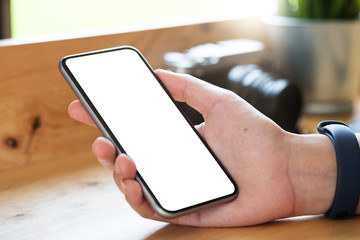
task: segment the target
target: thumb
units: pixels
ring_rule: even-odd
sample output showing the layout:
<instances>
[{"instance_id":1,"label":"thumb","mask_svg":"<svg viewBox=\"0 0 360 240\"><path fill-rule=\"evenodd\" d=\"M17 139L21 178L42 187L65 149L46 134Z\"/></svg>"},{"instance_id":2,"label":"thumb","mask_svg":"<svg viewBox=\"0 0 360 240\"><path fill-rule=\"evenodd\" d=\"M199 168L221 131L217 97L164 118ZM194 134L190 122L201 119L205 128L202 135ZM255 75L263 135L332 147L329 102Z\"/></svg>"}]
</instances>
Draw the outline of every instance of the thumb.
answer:
<instances>
[{"instance_id":1,"label":"thumb","mask_svg":"<svg viewBox=\"0 0 360 240\"><path fill-rule=\"evenodd\" d=\"M157 75L168 90L175 100L182 102L186 102L190 106L199 111L205 119L208 115L208 114L215 104L223 100L228 97L227 96L231 92L213 85L187 74L179 74L159 69L155 71Z\"/></svg>"}]
</instances>

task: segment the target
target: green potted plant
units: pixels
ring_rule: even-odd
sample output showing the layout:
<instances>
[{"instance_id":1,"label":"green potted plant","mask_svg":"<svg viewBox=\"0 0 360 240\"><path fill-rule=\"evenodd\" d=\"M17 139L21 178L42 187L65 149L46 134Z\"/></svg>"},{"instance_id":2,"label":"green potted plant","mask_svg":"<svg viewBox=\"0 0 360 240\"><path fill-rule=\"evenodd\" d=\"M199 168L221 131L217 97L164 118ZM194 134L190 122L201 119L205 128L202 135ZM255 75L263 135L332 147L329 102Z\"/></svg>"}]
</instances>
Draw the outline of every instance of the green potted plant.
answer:
<instances>
[{"instance_id":1,"label":"green potted plant","mask_svg":"<svg viewBox=\"0 0 360 240\"><path fill-rule=\"evenodd\" d=\"M360 69L360 23L359 18L360 0L278 0L278 14L264 19L268 37L267 41L269 50L281 67L280 71L298 84L302 91L304 99L304 111L307 113L322 114L351 112L354 99L357 95Z\"/></svg>"},{"instance_id":2,"label":"green potted plant","mask_svg":"<svg viewBox=\"0 0 360 240\"><path fill-rule=\"evenodd\" d=\"M310 19L354 19L358 17L360 9L360 0L278 0L278 15L288 17Z\"/></svg>"}]
</instances>

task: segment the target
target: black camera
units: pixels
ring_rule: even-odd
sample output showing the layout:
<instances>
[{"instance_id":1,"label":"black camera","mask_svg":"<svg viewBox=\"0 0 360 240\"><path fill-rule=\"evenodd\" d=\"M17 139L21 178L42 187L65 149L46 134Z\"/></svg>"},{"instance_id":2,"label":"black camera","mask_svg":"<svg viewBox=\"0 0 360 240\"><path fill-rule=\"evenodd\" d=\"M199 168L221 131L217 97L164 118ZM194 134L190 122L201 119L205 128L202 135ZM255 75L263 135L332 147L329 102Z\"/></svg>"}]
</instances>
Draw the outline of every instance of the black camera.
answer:
<instances>
[{"instance_id":1,"label":"black camera","mask_svg":"<svg viewBox=\"0 0 360 240\"><path fill-rule=\"evenodd\" d=\"M298 132L296 124L301 112L302 106L302 98L300 90L295 84L288 80L283 78L276 74L267 72L257 65L238 65L231 69L228 75L229 89L233 91L275 122L284 129L293 132Z\"/></svg>"},{"instance_id":2,"label":"black camera","mask_svg":"<svg viewBox=\"0 0 360 240\"><path fill-rule=\"evenodd\" d=\"M263 44L261 42L244 39L238 39L234 40L222 41L215 44L208 43L191 48L183 53L171 52L165 54L164 57L165 68L180 73L187 73L213 84L233 91L275 122L287 131L297 132L296 123L301 111L302 102L299 88L294 84L286 79L284 79L275 74L264 71L259 65L262 59ZM195 110L184 103L179 104L194 125L203 122L202 116Z\"/></svg>"},{"instance_id":3,"label":"black camera","mask_svg":"<svg viewBox=\"0 0 360 240\"><path fill-rule=\"evenodd\" d=\"M264 47L261 42L247 39L235 39L233 40L221 41L215 44L211 43L207 43L190 48L183 53L175 52L169 52L164 55L164 60L165 68L180 73L186 73L197 77L211 83L224 88L228 88L227 75L232 67L238 64L258 63L260 61L262 52Z\"/></svg>"}]
</instances>

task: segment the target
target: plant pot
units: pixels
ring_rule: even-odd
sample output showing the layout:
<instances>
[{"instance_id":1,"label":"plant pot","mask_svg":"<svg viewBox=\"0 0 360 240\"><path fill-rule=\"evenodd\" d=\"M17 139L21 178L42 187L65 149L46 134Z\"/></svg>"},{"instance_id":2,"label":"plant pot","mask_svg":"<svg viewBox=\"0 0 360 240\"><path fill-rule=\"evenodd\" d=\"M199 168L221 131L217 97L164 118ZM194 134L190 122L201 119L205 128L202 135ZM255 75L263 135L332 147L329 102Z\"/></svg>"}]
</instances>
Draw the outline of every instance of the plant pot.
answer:
<instances>
[{"instance_id":1,"label":"plant pot","mask_svg":"<svg viewBox=\"0 0 360 240\"><path fill-rule=\"evenodd\" d=\"M360 63L360 20L305 20L287 17L273 16L263 19L266 28L269 51L273 54L275 61L278 61L280 73L286 76L297 84L300 88L302 92L304 101L304 113L321 114L347 113L352 111L353 102L356 97L358 90Z\"/></svg>"}]
</instances>

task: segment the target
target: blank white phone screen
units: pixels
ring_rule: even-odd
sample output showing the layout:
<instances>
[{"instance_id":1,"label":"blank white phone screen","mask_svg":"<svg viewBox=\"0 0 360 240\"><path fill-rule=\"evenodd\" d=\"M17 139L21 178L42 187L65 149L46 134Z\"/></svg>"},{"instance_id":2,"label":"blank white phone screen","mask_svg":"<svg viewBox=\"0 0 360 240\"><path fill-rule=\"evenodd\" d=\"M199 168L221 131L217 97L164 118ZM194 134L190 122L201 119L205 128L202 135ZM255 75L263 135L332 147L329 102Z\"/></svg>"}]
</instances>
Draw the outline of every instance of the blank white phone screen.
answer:
<instances>
[{"instance_id":1,"label":"blank white phone screen","mask_svg":"<svg viewBox=\"0 0 360 240\"><path fill-rule=\"evenodd\" d=\"M235 189L233 184L174 104L135 50L125 49L66 59L66 64L76 80L86 94L127 154L133 159L139 173L157 200L164 209L170 211L176 211L215 199L233 194Z\"/></svg>"}]
</instances>

